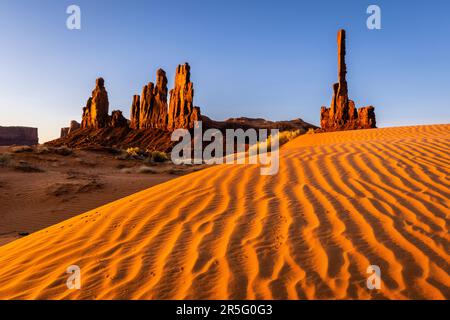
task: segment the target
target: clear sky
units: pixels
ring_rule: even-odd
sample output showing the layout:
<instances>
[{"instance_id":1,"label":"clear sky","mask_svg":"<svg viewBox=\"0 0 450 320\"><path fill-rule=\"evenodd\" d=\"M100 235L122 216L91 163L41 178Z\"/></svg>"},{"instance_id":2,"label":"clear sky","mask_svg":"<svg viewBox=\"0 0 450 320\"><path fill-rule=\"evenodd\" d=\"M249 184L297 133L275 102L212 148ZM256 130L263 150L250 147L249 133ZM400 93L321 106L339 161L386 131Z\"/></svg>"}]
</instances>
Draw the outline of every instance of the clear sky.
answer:
<instances>
[{"instance_id":1,"label":"clear sky","mask_svg":"<svg viewBox=\"0 0 450 320\"><path fill-rule=\"evenodd\" d=\"M318 125L320 107L330 103L333 82L337 80L336 35L339 28L347 29L347 57L349 93L358 106L375 105L379 127L403 125L450 122L450 1L416 1L412 0L378 1L293 1L235 0L176 1L28 0L0 0L0 125L38 126L41 142L58 137L60 128L67 125L72 118L80 121L82 107L90 95L97 77L104 76L110 100L110 110L121 109L128 118L133 94L140 94L143 85L155 79L156 70L161 67L167 71L171 89L176 64L189 62L195 89L195 104L202 108L202 113L218 120L239 116L260 117L275 120L300 118ZM370 30L366 27L367 7L371 4L380 5L382 15L382 30ZM81 7L81 30L67 30L66 25L66 9L71 3Z\"/></svg>"}]
</instances>

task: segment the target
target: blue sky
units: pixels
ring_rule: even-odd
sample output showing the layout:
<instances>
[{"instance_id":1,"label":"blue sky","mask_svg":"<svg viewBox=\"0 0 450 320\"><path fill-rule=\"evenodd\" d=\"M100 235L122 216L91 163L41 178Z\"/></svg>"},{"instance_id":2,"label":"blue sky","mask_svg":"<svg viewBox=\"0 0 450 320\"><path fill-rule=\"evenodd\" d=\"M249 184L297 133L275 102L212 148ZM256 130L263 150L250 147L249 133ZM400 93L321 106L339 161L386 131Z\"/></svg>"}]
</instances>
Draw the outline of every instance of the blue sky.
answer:
<instances>
[{"instance_id":1,"label":"blue sky","mask_svg":"<svg viewBox=\"0 0 450 320\"><path fill-rule=\"evenodd\" d=\"M0 125L16 125L35 126L39 128L41 142L57 137L60 129L72 119L80 120L81 110L92 90L97 76L104 76L110 99L110 110L121 109L128 118L133 94L140 94L143 85L155 79L156 70L161 66L168 73L170 90L176 65L189 61L195 89L195 104L202 108L202 113L219 120L237 116L260 117L276 120L300 118L318 125L320 107L330 103L333 83L336 79L336 33L341 27L347 30L347 57L349 93L358 106L375 105L379 127L450 122L450 2L446 1L289 1L240 0L170 1L35 0L25 1L0 0ZM380 5L382 14L382 30L370 30L366 28L367 8L371 4ZM66 29L66 8L72 4L81 6L82 30Z\"/></svg>"}]
</instances>

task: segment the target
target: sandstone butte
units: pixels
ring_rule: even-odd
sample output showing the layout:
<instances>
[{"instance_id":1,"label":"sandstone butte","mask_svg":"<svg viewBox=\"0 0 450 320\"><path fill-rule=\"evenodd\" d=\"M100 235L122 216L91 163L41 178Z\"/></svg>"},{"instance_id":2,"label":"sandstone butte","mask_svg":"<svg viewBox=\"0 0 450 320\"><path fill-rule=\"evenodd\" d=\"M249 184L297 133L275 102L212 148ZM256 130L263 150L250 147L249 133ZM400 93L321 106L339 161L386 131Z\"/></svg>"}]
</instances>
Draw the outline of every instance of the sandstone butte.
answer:
<instances>
[{"instance_id":1,"label":"sandstone butte","mask_svg":"<svg viewBox=\"0 0 450 320\"><path fill-rule=\"evenodd\" d=\"M356 109L354 101L350 100L348 96L348 88L346 79L347 69L345 60L346 50L345 39L346 41L346 35L345 30L340 30L337 37L338 53L338 82L333 85L333 95L330 108L324 107L324 105L321 109L320 119L322 131L335 131L344 130L363 129L376 128L376 120L373 106L362 107L358 109Z\"/></svg>"}]
</instances>

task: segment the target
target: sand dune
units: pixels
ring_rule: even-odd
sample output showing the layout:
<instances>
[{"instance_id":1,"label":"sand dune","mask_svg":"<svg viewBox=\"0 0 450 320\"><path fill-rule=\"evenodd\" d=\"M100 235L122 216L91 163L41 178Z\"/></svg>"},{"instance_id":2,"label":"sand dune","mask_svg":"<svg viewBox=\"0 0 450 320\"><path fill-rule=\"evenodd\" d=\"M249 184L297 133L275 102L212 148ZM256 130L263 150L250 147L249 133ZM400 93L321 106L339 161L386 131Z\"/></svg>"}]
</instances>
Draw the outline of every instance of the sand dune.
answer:
<instances>
[{"instance_id":1,"label":"sand dune","mask_svg":"<svg viewBox=\"0 0 450 320\"><path fill-rule=\"evenodd\" d=\"M274 176L261 176L257 165L227 165L217 166L178 178L109 204L0 247L0 298L7 299L315 299L365 299L378 298L401 299L450 299L450 124L351 131L301 136L281 148L280 173ZM66 286L66 267L76 264L82 268L82 290L68 290ZM378 265L381 269L382 286L380 290L369 291L366 286L368 265Z\"/></svg>"}]
</instances>

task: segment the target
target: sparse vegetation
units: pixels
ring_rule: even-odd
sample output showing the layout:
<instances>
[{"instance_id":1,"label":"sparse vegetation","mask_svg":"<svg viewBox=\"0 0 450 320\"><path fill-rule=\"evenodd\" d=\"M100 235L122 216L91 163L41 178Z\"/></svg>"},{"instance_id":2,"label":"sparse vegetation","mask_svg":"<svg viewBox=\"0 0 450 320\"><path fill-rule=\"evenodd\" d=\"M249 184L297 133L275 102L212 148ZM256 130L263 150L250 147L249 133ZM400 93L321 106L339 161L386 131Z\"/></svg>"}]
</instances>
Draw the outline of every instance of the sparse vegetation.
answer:
<instances>
[{"instance_id":1,"label":"sparse vegetation","mask_svg":"<svg viewBox=\"0 0 450 320\"><path fill-rule=\"evenodd\" d=\"M120 172L121 173L126 174L130 174L132 173L132 169L130 168L124 167L119 170Z\"/></svg>"},{"instance_id":2,"label":"sparse vegetation","mask_svg":"<svg viewBox=\"0 0 450 320\"><path fill-rule=\"evenodd\" d=\"M5 153L4 154L0 154L0 167L5 167L9 165L11 161L11 156L9 154Z\"/></svg>"},{"instance_id":3,"label":"sparse vegetation","mask_svg":"<svg viewBox=\"0 0 450 320\"><path fill-rule=\"evenodd\" d=\"M11 152L16 153L32 152L33 150L33 148L29 146L14 146L16 147L11 147Z\"/></svg>"},{"instance_id":4,"label":"sparse vegetation","mask_svg":"<svg viewBox=\"0 0 450 320\"><path fill-rule=\"evenodd\" d=\"M143 174L156 174L159 172L153 168L146 166L141 166L138 170L137 172Z\"/></svg>"},{"instance_id":5,"label":"sparse vegetation","mask_svg":"<svg viewBox=\"0 0 450 320\"><path fill-rule=\"evenodd\" d=\"M165 162L170 160L170 158L168 154L163 152L155 151L150 153L149 152L149 157L151 160L151 161L159 163Z\"/></svg>"},{"instance_id":6,"label":"sparse vegetation","mask_svg":"<svg viewBox=\"0 0 450 320\"><path fill-rule=\"evenodd\" d=\"M308 134L315 134L315 129L313 128L309 128L307 132L305 133Z\"/></svg>"},{"instance_id":7,"label":"sparse vegetation","mask_svg":"<svg viewBox=\"0 0 450 320\"><path fill-rule=\"evenodd\" d=\"M140 154L140 149L137 147L131 147L127 149L126 152L129 155L127 156L134 157L138 157Z\"/></svg>"},{"instance_id":8,"label":"sparse vegetation","mask_svg":"<svg viewBox=\"0 0 450 320\"><path fill-rule=\"evenodd\" d=\"M18 165L14 165L14 170L29 173L38 173L43 172L45 171L24 161L20 161Z\"/></svg>"},{"instance_id":9,"label":"sparse vegetation","mask_svg":"<svg viewBox=\"0 0 450 320\"><path fill-rule=\"evenodd\" d=\"M39 154L47 154L51 152L51 151L48 147L41 145L39 145L36 149L36 153Z\"/></svg>"},{"instance_id":10,"label":"sparse vegetation","mask_svg":"<svg viewBox=\"0 0 450 320\"><path fill-rule=\"evenodd\" d=\"M278 133L279 145L280 147L290 141L303 134L303 130L297 130L293 131L283 131ZM255 152L259 147L260 152L265 151L270 152L271 150L272 136L270 136L265 140L267 141L257 143L257 144L250 147L249 150Z\"/></svg>"},{"instance_id":11,"label":"sparse vegetation","mask_svg":"<svg viewBox=\"0 0 450 320\"><path fill-rule=\"evenodd\" d=\"M65 146L60 146L62 147L53 148L52 151L56 154L64 156L68 156L72 154L73 154L73 149L69 148Z\"/></svg>"}]
</instances>

